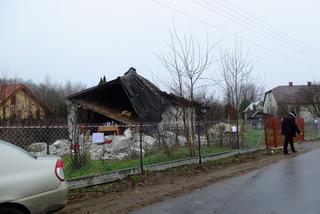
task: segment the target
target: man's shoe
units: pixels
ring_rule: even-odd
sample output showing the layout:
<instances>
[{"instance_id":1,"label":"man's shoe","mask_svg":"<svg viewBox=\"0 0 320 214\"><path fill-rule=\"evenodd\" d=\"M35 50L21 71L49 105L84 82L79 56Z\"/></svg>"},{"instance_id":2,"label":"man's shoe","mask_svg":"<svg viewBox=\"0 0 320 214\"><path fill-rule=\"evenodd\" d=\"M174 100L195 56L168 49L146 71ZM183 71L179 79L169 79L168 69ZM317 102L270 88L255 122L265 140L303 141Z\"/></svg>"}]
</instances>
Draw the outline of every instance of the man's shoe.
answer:
<instances>
[{"instance_id":1,"label":"man's shoe","mask_svg":"<svg viewBox=\"0 0 320 214\"><path fill-rule=\"evenodd\" d=\"M287 152L282 153L285 155L289 155L289 153Z\"/></svg>"},{"instance_id":2,"label":"man's shoe","mask_svg":"<svg viewBox=\"0 0 320 214\"><path fill-rule=\"evenodd\" d=\"M291 152L295 153L297 152L299 152L295 150Z\"/></svg>"}]
</instances>

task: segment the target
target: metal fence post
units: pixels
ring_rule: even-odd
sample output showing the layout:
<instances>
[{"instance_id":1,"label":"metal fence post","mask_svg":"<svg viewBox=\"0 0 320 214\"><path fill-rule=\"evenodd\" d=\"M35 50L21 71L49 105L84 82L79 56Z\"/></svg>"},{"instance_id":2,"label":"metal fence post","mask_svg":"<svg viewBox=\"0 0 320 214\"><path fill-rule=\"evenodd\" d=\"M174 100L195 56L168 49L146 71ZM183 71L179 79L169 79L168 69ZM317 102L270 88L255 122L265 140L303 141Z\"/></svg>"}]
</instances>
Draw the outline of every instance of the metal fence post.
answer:
<instances>
[{"instance_id":1,"label":"metal fence post","mask_svg":"<svg viewBox=\"0 0 320 214\"><path fill-rule=\"evenodd\" d=\"M236 129L236 138L237 148L238 156L240 153L240 149L239 134L239 116L237 111Z\"/></svg>"},{"instance_id":2,"label":"metal fence post","mask_svg":"<svg viewBox=\"0 0 320 214\"><path fill-rule=\"evenodd\" d=\"M200 121L204 121L206 112L206 108L202 107L203 106L200 106L196 107L196 118L198 134L198 144L199 160L199 164L202 164L201 149L200 131Z\"/></svg>"},{"instance_id":3,"label":"metal fence post","mask_svg":"<svg viewBox=\"0 0 320 214\"><path fill-rule=\"evenodd\" d=\"M47 154L48 156L50 154L49 145L49 139L50 141L49 132L49 128L50 127L46 126L46 144L47 142L46 146Z\"/></svg>"},{"instance_id":4,"label":"metal fence post","mask_svg":"<svg viewBox=\"0 0 320 214\"><path fill-rule=\"evenodd\" d=\"M317 120L317 135L319 138L320 130L320 117L317 117L316 122Z\"/></svg>"},{"instance_id":5,"label":"metal fence post","mask_svg":"<svg viewBox=\"0 0 320 214\"><path fill-rule=\"evenodd\" d=\"M140 169L142 174L144 170L143 167L143 155L142 148L143 150L142 141L142 122L140 122L139 132L140 136Z\"/></svg>"},{"instance_id":6,"label":"metal fence post","mask_svg":"<svg viewBox=\"0 0 320 214\"><path fill-rule=\"evenodd\" d=\"M208 132L208 123L207 116L205 116L204 127L205 125L205 133L207 141L207 146L211 145L210 144L210 138Z\"/></svg>"},{"instance_id":7,"label":"metal fence post","mask_svg":"<svg viewBox=\"0 0 320 214\"><path fill-rule=\"evenodd\" d=\"M199 159L199 164L202 164L201 150L201 146L200 133L200 120L197 120L197 124L198 136L198 145Z\"/></svg>"}]
</instances>

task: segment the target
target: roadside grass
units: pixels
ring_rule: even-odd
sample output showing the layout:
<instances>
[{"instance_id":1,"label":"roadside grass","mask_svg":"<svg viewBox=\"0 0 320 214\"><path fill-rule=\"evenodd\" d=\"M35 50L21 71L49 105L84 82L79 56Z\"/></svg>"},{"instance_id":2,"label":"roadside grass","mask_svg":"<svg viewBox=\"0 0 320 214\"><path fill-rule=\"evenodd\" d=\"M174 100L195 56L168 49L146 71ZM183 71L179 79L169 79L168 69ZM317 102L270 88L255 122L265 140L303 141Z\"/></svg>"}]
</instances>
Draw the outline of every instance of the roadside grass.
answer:
<instances>
[{"instance_id":1,"label":"roadside grass","mask_svg":"<svg viewBox=\"0 0 320 214\"><path fill-rule=\"evenodd\" d=\"M305 128L305 134L304 132L305 140L316 139L320 137L319 134L318 134L316 129L310 128Z\"/></svg>"},{"instance_id":2,"label":"roadside grass","mask_svg":"<svg viewBox=\"0 0 320 214\"><path fill-rule=\"evenodd\" d=\"M113 160L88 160L87 162L76 168L72 168L72 161L70 156L66 156L62 157L64 164L64 172L67 179L85 176L103 173L103 172L107 172L115 170L130 168L139 166L140 164L140 160L138 159Z\"/></svg>"},{"instance_id":3,"label":"roadside grass","mask_svg":"<svg viewBox=\"0 0 320 214\"><path fill-rule=\"evenodd\" d=\"M246 132L244 138L245 146L247 147L251 147L261 145L264 143L264 129L255 129L249 128L245 130L247 131Z\"/></svg>"},{"instance_id":4,"label":"roadside grass","mask_svg":"<svg viewBox=\"0 0 320 214\"><path fill-rule=\"evenodd\" d=\"M229 151L233 150L229 147L217 147L211 146L213 147L209 146L211 147L205 147L205 149L201 148L201 155L205 156L208 155L220 153Z\"/></svg>"},{"instance_id":5,"label":"roadside grass","mask_svg":"<svg viewBox=\"0 0 320 214\"><path fill-rule=\"evenodd\" d=\"M222 169L239 164L258 160L267 157L278 155L283 152L280 150L277 149L273 150L261 150L253 152L236 155L216 160L206 162L201 165L197 164L191 164L175 167L162 171L145 171L141 175L141 173L129 176L126 179L114 181L110 183L98 185L95 186L71 190L69 196L71 200L75 200L83 197L81 196L88 197L97 196L100 194L120 192L128 190L128 188L131 188L136 185L150 185L157 184L160 182L165 182L172 178L186 176L188 177L195 176L210 170L216 170Z\"/></svg>"},{"instance_id":6,"label":"roadside grass","mask_svg":"<svg viewBox=\"0 0 320 214\"><path fill-rule=\"evenodd\" d=\"M129 158L122 160L89 160L77 168L72 168L72 161L70 156L64 156L62 157L64 164L64 172L67 179L97 174L105 172L109 172L115 170L131 168L140 166L140 158L138 157L133 158ZM144 166L159 163L164 163L170 161L182 159L190 157L189 153L188 148L184 147L178 147L168 153L158 150L152 151L143 157L143 162ZM230 150L229 148L223 147L201 147L201 154L204 155L216 154Z\"/></svg>"}]
</instances>

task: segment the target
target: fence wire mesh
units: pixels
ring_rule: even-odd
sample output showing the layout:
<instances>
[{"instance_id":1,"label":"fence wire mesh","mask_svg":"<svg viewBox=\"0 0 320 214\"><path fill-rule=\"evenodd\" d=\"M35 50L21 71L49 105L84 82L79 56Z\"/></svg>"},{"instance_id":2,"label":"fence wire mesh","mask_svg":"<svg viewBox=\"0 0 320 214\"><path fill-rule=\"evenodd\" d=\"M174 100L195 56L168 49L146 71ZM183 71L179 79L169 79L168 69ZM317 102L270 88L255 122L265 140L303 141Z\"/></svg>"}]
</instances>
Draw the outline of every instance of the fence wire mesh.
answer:
<instances>
[{"instance_id":1,"label":"fence wire mesh","mask_svg":"<svg viewBox=\"0 0 320 214\"><path fill-rule=\"evenodd\" d=\"M240 148L260 146L264 144L264 132L263 127L256 127L249 123L240 122L238 127L239 133L238 139L235 128L235 122L201 121L190 128L186 129L182 123L150 123L123 125L108 124L90 125L79 125L74 128L77 130L74 134L67 125L54 126L50 125L46 126L4 126L0 127L0 139L7 141L24 149L37 156L50 154L59 156L63 159L64 165L65 175L67 179L75 178L109 172L117 170L139 167L163 163L171 161L176 161L191 157L196 159L200 157L208 156L237 149L237 138L239 143Z\"/></svg>"},{"instance_id":2,"label":"fence wire mesh","mask_svg":"<svg viewBox=\"0 0 320 214\"><path fill-rule=\"evenodd\" d=\"M313 139L320 138L320 118L317 118L313 120L309 120L305 121L304 125L305 127L305 139L308 140Z\"/></svg>"}]
</instances>

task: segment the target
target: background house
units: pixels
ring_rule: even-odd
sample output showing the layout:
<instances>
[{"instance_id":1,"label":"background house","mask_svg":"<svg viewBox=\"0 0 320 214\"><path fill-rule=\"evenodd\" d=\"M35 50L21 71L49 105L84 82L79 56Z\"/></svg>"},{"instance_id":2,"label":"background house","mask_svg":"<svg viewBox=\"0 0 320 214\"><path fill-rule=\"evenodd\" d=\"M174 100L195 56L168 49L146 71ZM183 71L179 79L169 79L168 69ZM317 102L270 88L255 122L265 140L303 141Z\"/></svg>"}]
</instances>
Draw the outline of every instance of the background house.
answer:
<instances>
[{"instance_id":1,"label":"background house","mask_svg":"<svg viewBox=\"0 0 320 214\"><path fill-rule=\"evenodd\" d=\"M257 101L250 104L246 108L243 112L243 116L245 120L249 121L252 128L263 128L264 120L265 117L269 115L263 112L263 102L259 101Z\"/></svg>"},{"instance_id":2,"label":"background house","mask_svg":"<svg viewBox=\"0 0 320 214\"><path fill-rule=\"evenodd\" d=\"M259 101L255 101L257 102L250 103L245 109L242 113L243 113L243 118L246 120L254 118L254 116L258 114L259 112L263 112L263 102Z\"/></svg>"},{"instance_id":3,"label":"background house","mask_svg":"<svg viewBox=\"0 0 320 214\"><path fill-rule=\"evenodd\" d=\"M0 87L0 119L3 121L7 121L16 122L23 121L31 119L36 120L41 120L45 118L47 109L33 94L24 84L2 84Z\"/></svg>"},{"instance_id":4,"label":"background house","mask_svg":"<svg viewBox=\"0 0 320 214\"><path fill-rule=\"evenodd\" d=\"M288 112L292 110L296 112L302 117L306 120L312 120L315 116L312 109L313 109L314 105L320 105L320 100L316 98L318 97L319 99L320 85L314 85L310 82L306 85L294 85L290 81L288 86L280 86L276 87L265 93L263 104L263 109L264 113L271 114L275 116L285 116ZM318 90L319 92L314 92ZM307 97L310 96L310 98Z\"/></svg>"}]
</instances>

